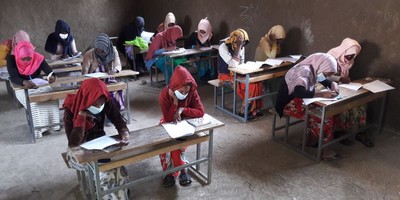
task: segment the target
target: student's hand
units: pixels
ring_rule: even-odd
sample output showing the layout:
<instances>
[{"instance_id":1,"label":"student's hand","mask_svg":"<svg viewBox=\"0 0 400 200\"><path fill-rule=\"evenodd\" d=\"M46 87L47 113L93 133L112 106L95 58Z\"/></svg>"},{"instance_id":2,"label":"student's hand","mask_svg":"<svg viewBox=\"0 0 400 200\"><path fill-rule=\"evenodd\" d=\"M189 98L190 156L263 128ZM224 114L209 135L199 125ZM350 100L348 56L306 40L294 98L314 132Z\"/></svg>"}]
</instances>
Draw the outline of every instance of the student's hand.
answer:
<instances>
[{"instance_id":1,"label":"student's hand","mask_svg":"<svg viewBox=\"0 0 400 200\"><path fill-rule=\"evenodd\" d=\"M173 89L169 89L169 91L168 91L170 96L173 98L173 103L176 105L178 105L178 99L175 94L172 90Z\"/></svg>"},{"instance_id":2,"label":"student's hand","mask_svg":"<svg viewBox=\"0 0 400 200\"><path fill-rule=\"evenodd\" d=\"M334 91L323 91L321 92L315 93L314 97L321 97L328 98L332 98L338 95L339 94Z\"/></svg>"},{"instance_id":3,"label":"student's hand","mask_svg":"<svg viewBox=\"0 0 400 200\"><path fill-rule=\"evenodd\" d=\"M24 86L30 89L35 88L37 88L36 84L32 83L34 82L28 80L24 80L23 82L23 86Z\"/></svg>"},{"instance_id":4,"label":"student's hand","mask_svg":"<svg viewBox=\"0 0 400 200\"><path fill-rule=\"evenodd\" d=\"M333 82L331 84L330 90L336 92L338 96L339 92L339 88L338 83L334 82Z\"/></svg>"},{"instance_id":5,"label":"student's hand","mask_svg":"<svg viewBox=\"0 0 400 200\"><path fill-rule=\"evenodd\" d=\"M130 136L128 131L126 130L120 133L121 139L121 143L124 145L128 145L129 143Z\"/></svg>"},{"instance_id":6,"label":"student's hand","mask_svg":"<svg viewBox=\"0 0 400 200\"><path fill-rule=\"evenodd\" d=\"M179 121L181 121L181 109L178 109L175 113L173 117L173 121L175 124Z\"/></svg>"},{"instance_id":7,"label":"student's hand","mask_svg":"<svg viewBox=\"0 0 400 200\"><path fill-rule=\"evenodd\" d=\"M350 77L342 77L338 80L342 83L346 83L344 84L350 83L351 79L350 81Z\"/></svg>"},{"instance_id":8,"label":"student's hand","mask_svg":"<svg viewBox=\"0 0 400 200\"><path fill-rule=\"evenodd\" d=\"M51 83L55 82L56 78L54 75L52 75L48 78L48 82Z\"/></svg>"}]
</instances>

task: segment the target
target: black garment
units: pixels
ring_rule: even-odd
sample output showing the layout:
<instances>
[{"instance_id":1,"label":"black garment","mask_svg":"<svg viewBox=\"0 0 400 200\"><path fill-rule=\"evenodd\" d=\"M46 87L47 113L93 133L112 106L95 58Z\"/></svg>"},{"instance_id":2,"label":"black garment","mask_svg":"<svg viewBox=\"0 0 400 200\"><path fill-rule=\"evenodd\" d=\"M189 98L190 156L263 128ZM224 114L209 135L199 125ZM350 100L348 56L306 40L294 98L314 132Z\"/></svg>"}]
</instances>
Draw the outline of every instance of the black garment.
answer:
<instances>
[{"instance_id":1,"label":"black garment","mask_svg":"<svg viewBox=\"0 0 400 200\"><path fill-rule=\"evenodd\" d=\"M144 31L144 27L145 23L143 18L139 16L135 18L135 21L133 21L127 25L122 28L119 34L117 42L117 49L122 53L125 55L125 48L123 44L126 42L124 41L129 41L133 40L138 36L140 37L143 31Z\"/></svg>"},{"instance_id":2,"label":"black garment","mask_svg":"<svg viewBox=\"0 0 400 200\"><path fill-rule=\"evenodd\" d=\"M283 115L283 111L285 107L292 99L297 98L310 98L314 97L315 93L315 88L311 91L307 90L304 86L296 86L293 93L289 95L288 87L286 82L285 79L283 79L279 88L275 105L275 109L276 111L279 115L281 118ZM330 88L332 82L326 79L326 80L319 82L326 87Z\"/></svg>"},{"instance_id":3,"label":"black garment","mask_svg":"<svg viewBox=\"0 0 400 200\"><path fill-rule=\"evenodd\" d=\"M57 20L55 30L56 31L48 35L45 46L45 51L50 52L48 53L56 54L58 42L59 43L63 46L63 55L66 55L73 56L73 54L71 44L74 39L71 33L70 32L70 27L65 21L61 20ZM68 37L66 39L62 39L59 35L61 33L68 33Z\"/></svg>"},{"instance_id":4,"label":"black garment","mask_svg":"<svg viewBox=\"0 0 400 200\"><path fill-rule=\"evenodd\" d=\"M125 130L128 130L126 123L122 116L120 112L120 107L118 103L117 103L111 98L107 103L106 101L103 111L96 115L94 120L93 118L94 127L85 132L82 128L73 128L73 114L69 108L65 108L64 113L64 121L65 131L67 135L68 141L68 146L77 146L83 143L105 135L104 127L105 117L106 117L112 122L119 133ZM91 118L87 116L86 120L91 120Z\"/></svg>"},{"instance_id":5,"label":"black garment","mask_svg":"<svg viewBox=\"0 0 400 200\"><path fill-rule=\"evenodd\" d=\"M203 45L200 41L197 36L197 31L194 31L189 37L185 39L184 48L187 49L192 49L195 47L193 46L199 45L201 47L210 47L211 45L211 41L209 40L207 40Z\"/></svg>"},{"instance_id":6,"label":"black garment","mask_svg":"<svg viewBox=\"0 0 400 200\"><path fill-rule=\"evenodd\" d=\"M24 80L28 80L36 78L40 76L41 71L44 71L46 75L48 75L53 71L51 67L49 66L45 60L44 59L39 67L32 75L28 76L23 75L19 73L14 55L8 55L7 58L7 69L10 76L11 82L15 84L20 85L22 86Z\"/></svg>"}]
</instances>

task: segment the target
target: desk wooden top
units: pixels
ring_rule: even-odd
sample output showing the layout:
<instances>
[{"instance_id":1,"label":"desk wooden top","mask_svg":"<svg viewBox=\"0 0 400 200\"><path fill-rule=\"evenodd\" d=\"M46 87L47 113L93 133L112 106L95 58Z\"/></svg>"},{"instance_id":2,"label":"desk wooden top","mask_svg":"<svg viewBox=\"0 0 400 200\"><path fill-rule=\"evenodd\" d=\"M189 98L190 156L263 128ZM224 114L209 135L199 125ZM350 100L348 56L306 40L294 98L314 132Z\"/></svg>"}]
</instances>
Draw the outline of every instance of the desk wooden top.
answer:
<instances>
[{"instance_id":1,"label":"desk wooden top","mask_svg":"<svg viewBox=\"0 0 400 200\"><path fill-rule=\"evenodd\" d=\"M65 65L70 64L78 63L82 63L83 62L83 58L82 56L80 57L67 60L55 60L57 61L46 60L49 66Z\"/></svg>"},{"instance_id":2,"label":"desk wooden top","mask_svg":"<svg viewBox=\"0 0 400 200\"><path fill-rule=\"evenodd\" d=\"M49 86L54 87L58 85L63 84L73 83L80 82L84 80L92 78L84 75L79 75L81 76L67 77L58 77L54 83L41 85L38 87ZM115 77L116 78L120 77L124 77L131 76L139 74L139 72L131 70L123 70L118 73L116 73L112 75L107 75L100 77L99 78L99 79L103 79ZM14 90L25 89L25 88L26 87L13 84L13 86Z\"/></svg>"},{"instance_id":3,"label":"desk wooden top","mask_svg":"<svg viewBox=\"0 0 400 200\"><path fill-rule=\"evenodd\" d=\"M224 126L224 123L210 116L211 123L197 127L194 135L182 138L185 141L179 141L171 138L166 131L161 125L157 125L152 127L147 128L130 132L130 143L126 146L125 146L120 150L109 153L106 153L102 151L91 151L83 149L75 152L74 154L77 159L79 163L85 163L95 161L99 159L106 158L121 157L128 157L136 152L141 151L151 151L156 149L158 145L160 145L177 142L181 142L182 143L204 137L208 137L208 133L204 133L209 130L218 128Z\"/></svg>"},{"instance_id":4,"label":"desk wooden top","mask_svg":"<svg viewBox=\"0 0 400 200\"><path fill-rule=\"evenodd\" d=\"M230 71L240 74L244 75L249 74L260 73L258 72L267 73L275 73L280 71L284 71L287 72L290 68L290 67L294 66L294 63L286 62L285 62L281 64L282 65L272 67L272 68L261 67L257 69L253 69L235 68L229 68Z\"/></svg>"},{"instance_id":5,"label":"desk wooden top","mask_svg":"<svg viewBox=\"0 0 400 200\"><path fill-rule=\"evenodd\" d=\"M207 52L214 51L218 50L218 48L214 47L217 45L212 45L211 47L198 49L185 49L185 51L181 53L171 53L165 52L162 54L172 58L178 57L182 57L192 55L199 54Z\"/></svg>"}]
</instances>

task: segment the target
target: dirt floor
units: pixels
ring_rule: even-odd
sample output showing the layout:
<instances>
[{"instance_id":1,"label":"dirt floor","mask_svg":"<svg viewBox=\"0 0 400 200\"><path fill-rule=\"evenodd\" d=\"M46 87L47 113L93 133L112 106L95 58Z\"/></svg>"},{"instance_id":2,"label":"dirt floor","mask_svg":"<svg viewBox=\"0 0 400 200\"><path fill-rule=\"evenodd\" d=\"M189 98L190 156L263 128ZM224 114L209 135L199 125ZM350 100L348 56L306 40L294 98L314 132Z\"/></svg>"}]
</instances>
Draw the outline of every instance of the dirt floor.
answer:
<instances>
[{"instance_id":1,"label":"dirt floor","mask_svg":"<svg viewBox=\"0 0 400 200\"><path fill-rule=\"evenodd\" d=\"M344 160L329 162L317 162L302 155L271 139L271 131L272 115L265 111L266 116L248 123L242 123L213 108L213 88L208 85L201 85L199 90L206 112L225 123L225 127L215 130L212 178L211 185L202 185L196 180L188 187L176 186L166 189L162 187L161 180L151 180L131 189L131 199L289 199L293 200L306 199L400 199L400 134L384 132L374 135L375 148L368 148L356 141L352 147L338 144L333 147L336 151L347 155ZM8 95L4 82L0 82L0 156L2 160L0 164L0 199L41 199L61 200L84 199L79 187L75 170L67 168L60 154L67 150L67 139L63 130L46 135L32 145L24 110L18 107ZM136 81L129 82L129 90L132 119L129 125L130 130L136 130L158 124L161 114L158 102L159 89L143 83L150 80L147 75ZM127 167L131 179L144 176L161 170L158 156ZM189 159L193 155L194 147L189 147L187 151ZM113 135L116 129L109 127L106 132ZM301 123L298 128L291 128L295 132L301 130ZM131 143L136 139L131 137Z\"/></svg>"}]
</instances>

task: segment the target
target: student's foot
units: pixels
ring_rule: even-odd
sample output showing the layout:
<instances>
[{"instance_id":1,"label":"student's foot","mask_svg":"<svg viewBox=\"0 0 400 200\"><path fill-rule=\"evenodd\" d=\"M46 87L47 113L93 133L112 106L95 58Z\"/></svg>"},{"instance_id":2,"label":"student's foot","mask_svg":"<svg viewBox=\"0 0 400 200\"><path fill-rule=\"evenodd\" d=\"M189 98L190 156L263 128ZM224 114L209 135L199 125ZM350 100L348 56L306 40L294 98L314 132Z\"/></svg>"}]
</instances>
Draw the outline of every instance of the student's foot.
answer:
<instances>
[{"instance_id":1,"label":"student's foot","mask_svg":"<svg viewBox=\"0 0 400 200\"><path fill-rule=\"evenodd\" d=\"M191 180L191 176L185 171L186 172L181 172L181 174L179 176L179 184L182 186L188 186L190 185L192 181Z\"/></svg>"},{"instance_id":2,"label":"student's foot","mask_svg":"<svg viewBox=\"0 0 400 200\"><path fill-rule=\"evenodd\" d=\"M325 161L330 161L339 160L344 158L341 154L335 153L332 155L326 156L322 156L322 159Z\"/></svg>"},{"instance_id":3,"label":"student's foot","mask_svg":"<svg viewBox=\"0 0 400 200\"><path fill-rule=\"evenodd\" d=\"M174 186L175 184L175 177L172 175L168 175L164 177L163 180L163 186L164 188L168 188Z\"/></svg>"},{"instance_id":4,"label":"student's foot","mask_svg":"<svg viewBox=\"0 0 400 200\"><path fill-rule=\"evenodd\" d=\"M248 113L247 118L247 120L253 120L256 118L250 113ZM244 116L245 118L244 113L239 112L239 116L244 118Z\"/></svg>"},{"instance_id":5,"label":"student's foot","mask_svg":"<svg viewBox=\"0 0 400 200\"><path fill-rule=\"evenodd\" d=\"M356 136L356 140L360 141L363 145L370 148L374 147L374 143L371 140L366 132L360 132L362 133L358 133Z\"/></svg>"}]
</instances>

